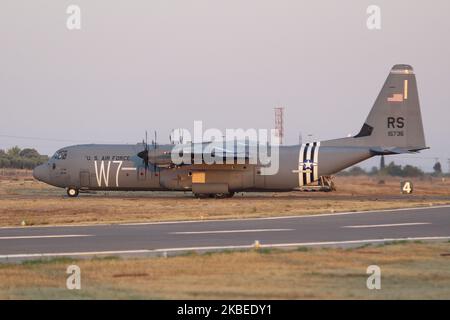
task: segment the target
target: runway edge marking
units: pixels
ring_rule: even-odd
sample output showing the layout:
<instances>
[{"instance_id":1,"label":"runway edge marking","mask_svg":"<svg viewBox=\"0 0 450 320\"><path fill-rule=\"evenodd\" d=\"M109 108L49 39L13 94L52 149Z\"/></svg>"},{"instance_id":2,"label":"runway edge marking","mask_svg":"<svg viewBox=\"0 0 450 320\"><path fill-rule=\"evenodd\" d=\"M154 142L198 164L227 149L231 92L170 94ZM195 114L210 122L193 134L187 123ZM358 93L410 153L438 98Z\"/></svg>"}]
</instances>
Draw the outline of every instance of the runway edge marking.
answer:
<instances>
[{"instance_id":1,"label":"runway edge marking","mask_svg":"<svg viewBox=\"0 0 450 320\"><path fill-rule=\"evenodd\" d=\"M154 254L168 252L199 251L208 251L234 249L249 249L254 248L253 244L249 245L223 246L188 247L184 248L168 248L149 250L151 249L131 250L107 251L83 252L48 253L20 254L0 255L0 259L31 258L41 258L67 256L90 256L101 255L124 254ZM294 243L270 244L260 244L259 248L272 248L312 246L342 245L349 244L356 244L375 243L397 241L421 241L446 240L450 239L450 236L436 236L434 237L418 237L396 238L370 239L339 241L312 242Z\"/></svg>"},{"instance_id":2,"label":"runway edge marking","mask_svg":"<svg viewBox=\"0 0 450 320\"><path fill-rule=\"evenodd\" d=\"M381 224L361 225L350 225L340 227L342 228L369 228L388 227L393 227L410 226L425 225L429 225L433 223L429 222L412 222L410 223L401 223Z\"/></svg>"},{"instance_id":3,"label":"runway edge marking","mask_svg":"<svg viewBox=\"0 0 450 320\"><path fill-rule=\"evenodd\" d=\"M331 216L338 216L358 214L371 213L397 212L401 211L418 210L422 209L426 210L444 208L450 208L450 205L435 205L429 206L405 208L387 209L365 211L326 213L320 213L312 215L303 215L281 216L264 217L244 218L217 219L195 220L165 221L125 223L113 223L85 224L46 225L38 226L40 225L26 226L10 226L0 227L0 230L9 229L22 229L45 228L61 228L84 227L131 226L151 225L172 224L202 223L215 222L245 221L271 220L284 219L309 218L317 218Z\"/></svg>"},{"instance_id":4,"label":"runway edge marking","mask_svg":"<svg viewBox=\"0 0 450 320\"><path fill-rule=\"evenodd\" d=\"M206 234L215 234L236 233L247 233L268 232L276 232L291 231L295 231L295 229L283 229L279 228L277 229L247 229L225 230L216 230L194 231L179 231L169 232L169 234L184 235Z\"/></svg>"},{"instance_id":5,"label":"runway edge marking","mask_svg":"<svg viewBox=\"0 0 450 320\"><path fill-rule=\"evenodd\" d=\"M434 206L429 206L417 207L405 208L387 209L377 210L348 212L326 213L320 213L312 215L302 215L282 216L266 217L244 218L221 219L201 220L191 220L171 221L163 222L165 221L155 222L127 223L117 224L123 226L132 226L149 225L170 224L174 224L195 223L200 222L204 223L211 222L218 222L241 221L266 220L288 219L305 218L316 218L332 216L340 216L357 214L372 213L378 213L393 212L415 210L425 209L430 210L428 209L450 208L450 205L438 205Z\"/></svg>"},{"instance_id":6,"label":"runway edge marking","mask_svg":"<svg viewBox=\"0 0 450 320\"><path fill-rule=\"evenodd\" d=\"M20 236L0 236L0 240L13 240L32 239L39 239L58 238L66 238L85 237L91 237L94 235L83 234L85 235L40 235Z\"/></svg>"}]
</instances>

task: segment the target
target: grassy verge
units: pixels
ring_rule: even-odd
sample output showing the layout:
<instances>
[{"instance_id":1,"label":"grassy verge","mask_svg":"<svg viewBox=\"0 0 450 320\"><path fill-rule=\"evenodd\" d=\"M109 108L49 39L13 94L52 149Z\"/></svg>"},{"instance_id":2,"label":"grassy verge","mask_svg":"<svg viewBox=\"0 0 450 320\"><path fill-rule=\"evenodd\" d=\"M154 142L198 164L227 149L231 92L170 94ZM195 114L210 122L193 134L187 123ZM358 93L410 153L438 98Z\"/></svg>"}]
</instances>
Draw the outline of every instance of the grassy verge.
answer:
<instances>
[{"instance_id":1,"label":"grassy verge","mask_svg":"<svg viewBox=\"0 0 450 320\"><path fill-rule=\"evenodd\" d=\"M91 299L95 298L118 299L174 299L309 299L314 298L325 299L450 299L450 242L418 243L391 243L387 245L367 246L350 249L326 249L272 250L228 252L188 255L164 258L123 259L111 257L101 259L75 260L66 258L30 261L20 264L0 264L0 298L38 299ZM66 290L66 267L76 263L81 269L81 290ZM367 290L366 285L367 275L366 270L369 265L378 265L381 269L381 290Z\"/></svg>"}]
</instances>

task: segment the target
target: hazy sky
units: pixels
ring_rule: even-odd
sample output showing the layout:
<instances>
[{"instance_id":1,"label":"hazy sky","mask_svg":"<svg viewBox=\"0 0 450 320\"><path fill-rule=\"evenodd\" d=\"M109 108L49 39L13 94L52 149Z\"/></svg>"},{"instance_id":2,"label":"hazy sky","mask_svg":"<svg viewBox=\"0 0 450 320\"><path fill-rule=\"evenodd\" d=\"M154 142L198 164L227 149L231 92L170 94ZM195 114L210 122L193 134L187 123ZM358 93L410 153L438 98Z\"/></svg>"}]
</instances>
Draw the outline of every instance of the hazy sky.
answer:
<instances>
[{"instance_id":1,"label":"hazy sky","mask_svg":"<svg viewBox=\"0 0 450 320\"><path fill-rule=\"evenodd\" d=\"M317 139L337 138L359 131L392 65L398 63L412 64L416 72L427 143L432 149L409 161L428 169L434 163L433 157L440 157L444 168L448 169L450 126L450 34L450 1L377 1L221 0L148 0L142 1L80 0L42 0L38 1L2 0L0 17L0 149L14 146L35 147L42 153L52 154L58 148L78 142L119 142L134 143L141 140L145 131L157 130L161 141L167 141L170 130L177 127L192 128L194 120L203 120L206 127L229 128L273 128L273 106L285 106L285 130L287 144L297 143L300 130L305 138L310 133ZM66 28L67 8L71 3L81 7L81 30L70 31ZM366 9L371 3L381 7L381 30L368 30ZM17 139L5 136L35 137L48 140Z\"/></svg>"}]
</instances>

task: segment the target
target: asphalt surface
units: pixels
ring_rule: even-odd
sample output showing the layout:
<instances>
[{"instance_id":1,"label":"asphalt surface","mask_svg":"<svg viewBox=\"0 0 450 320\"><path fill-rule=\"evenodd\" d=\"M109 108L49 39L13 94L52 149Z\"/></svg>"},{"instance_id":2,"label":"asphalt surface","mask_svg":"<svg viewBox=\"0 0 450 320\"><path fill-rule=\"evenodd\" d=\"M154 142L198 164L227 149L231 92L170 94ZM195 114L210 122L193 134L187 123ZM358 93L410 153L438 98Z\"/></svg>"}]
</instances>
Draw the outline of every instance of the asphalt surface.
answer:
<instances>
[{"instance_id":1,"label":"asphalt surface","mask_svg":"<svg viewBox=\"0 0 450 320\"><path fill-rule=\"evenodd\" d=\"M46 257L69 256L84 257L108 255L136 256L173 254L186 251L201 251L251 248L258 240L260 247L336 246L351 246L389 241L416 240L428 241L435 240L450 240L450 206L363 212L355 212L305 216L250 219L129 224L74 226L0 228L0 262Z\"/></svg>"}]
</instances>

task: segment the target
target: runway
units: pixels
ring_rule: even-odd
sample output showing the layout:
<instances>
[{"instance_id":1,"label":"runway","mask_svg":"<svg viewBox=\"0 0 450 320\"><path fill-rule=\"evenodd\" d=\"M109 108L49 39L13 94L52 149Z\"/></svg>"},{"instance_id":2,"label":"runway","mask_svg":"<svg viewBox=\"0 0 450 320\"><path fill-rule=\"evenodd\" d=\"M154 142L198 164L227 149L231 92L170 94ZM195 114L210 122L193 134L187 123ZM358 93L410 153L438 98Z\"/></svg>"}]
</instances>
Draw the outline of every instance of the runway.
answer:
<instances>
[{"instance_id":1,"label":"runway","mask_svg":"<svg viewBox=\"0 0 450 320\"><path fill-rule=\"evenodd\" d=\"M109 255L136 256L168 255L188 251L209 251L229 249L242 249L254 247L256 240L260 247L341 246L352 246L370 243L380 243L389 241L414 240L428 241L433 240L450 240L450 206L420 208L326 214L320 215L245 219L169 222L76 226L0 228L0 261L13 261L36 258L65 256L84 257Z\"/></svg>"}]
</instances>

